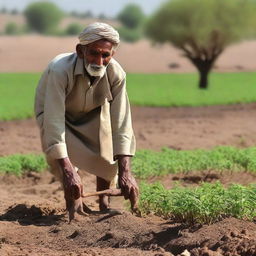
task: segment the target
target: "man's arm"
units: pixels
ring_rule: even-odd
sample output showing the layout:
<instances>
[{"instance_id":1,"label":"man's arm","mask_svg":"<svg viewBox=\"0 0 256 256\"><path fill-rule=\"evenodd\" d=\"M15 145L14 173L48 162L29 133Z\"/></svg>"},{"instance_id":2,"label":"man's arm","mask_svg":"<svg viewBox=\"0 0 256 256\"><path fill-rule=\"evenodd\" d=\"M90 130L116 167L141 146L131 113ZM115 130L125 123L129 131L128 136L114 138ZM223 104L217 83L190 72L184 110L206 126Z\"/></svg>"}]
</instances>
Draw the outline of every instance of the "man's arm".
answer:
<instances>
[{"instance_id":1,"label":"man's arm","mask_svg":"<svg viewBox=\"0 0 256 256\"><path fill-rule=\"evenodd\" d=\"M80 214L85 215L84 211L83 210L83 205L81 197L83 194L83 188L82 184L81 179L77 172L74 168L68 157L60 159L57 159L59 165L62 171L63 181L64 196L66 203L66 207L69 213L69 221L71 221L75 216L75 212L77 212Z\"/></svg>"},{"instance_id":2,"label":"man's arm","mask_svg":"<svg viewBox=\"0 0 256 256\"><path fill-rule=\"evenodd\" d=\"M137 200L139 193L139 189L136 181L133 176L131 172L131 156L119 155L117 156L118 162L118 178L119 186L121 189L125 199L129 199L134 198L134 201L138 201Z\"/></svg>"},{"instance_id":3,"label":"man's arm","mask_svg":"<svg viewBox=\"0 0 256 256\"><path fill-rule=\"evenodd\" d=\"M82 212L82 201L78 200L83 192L80 178L70 161L68 157L65 139L65 108L66 92L68 84L67 74L66 73L55 68L49 68L46 83L46 88L44 100L44 109L43 132L43 138L44 150L48 158L52 161L57 161L58 164L62 173L63 180L62 180L67 209L69 212L69 217L72 221L75 212Z\"/></svg>"},{"instance_id":4,"label":"man's arm","mask_svg":"<svg viewBox=\"0 0 256 256\"><path fill-rule=\"evenodd\" d=\"M127 199L135 198L137 200L139 192L138 186L132 174L131 169L131 158L135 153L135 140L132 127L131 117L130 106L128 98L126 91L126 83L125 78L115 85L112 89L113 100L111 104L111 119L113 139L113 145L114 159L118 161L118 182L124 196L126 200Z\"/></svg>"}]
</instances>

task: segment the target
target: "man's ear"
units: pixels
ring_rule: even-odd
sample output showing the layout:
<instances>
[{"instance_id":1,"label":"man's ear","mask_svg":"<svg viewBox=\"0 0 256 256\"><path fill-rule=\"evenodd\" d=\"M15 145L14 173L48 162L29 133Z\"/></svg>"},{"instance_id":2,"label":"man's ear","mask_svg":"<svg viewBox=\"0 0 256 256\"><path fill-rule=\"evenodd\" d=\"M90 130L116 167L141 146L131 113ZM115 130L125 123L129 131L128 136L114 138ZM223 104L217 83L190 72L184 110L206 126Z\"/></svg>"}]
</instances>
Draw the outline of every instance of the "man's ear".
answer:
<instances>
[{"instance_id":1,"label":"man's ear","mask_svg":"<svg viewBox=\"0 0 256 256\"><path fill-rule=\"evenodd\" d=\"M112 57L113 57L116 51L114 50L112 50L111 58Z\"/></svg>"},{"instance_id":2,"label":"man's ear","mask_svg":"<svg viewBox=\"0 0 256 256\"><path fill-rule=\"evenodd\" d=\"M84 57L84 49L83 45L79 44L77 44L76 47L76 52L78 56L78 57L83 59Z\"/></svg>"}]
</instances>

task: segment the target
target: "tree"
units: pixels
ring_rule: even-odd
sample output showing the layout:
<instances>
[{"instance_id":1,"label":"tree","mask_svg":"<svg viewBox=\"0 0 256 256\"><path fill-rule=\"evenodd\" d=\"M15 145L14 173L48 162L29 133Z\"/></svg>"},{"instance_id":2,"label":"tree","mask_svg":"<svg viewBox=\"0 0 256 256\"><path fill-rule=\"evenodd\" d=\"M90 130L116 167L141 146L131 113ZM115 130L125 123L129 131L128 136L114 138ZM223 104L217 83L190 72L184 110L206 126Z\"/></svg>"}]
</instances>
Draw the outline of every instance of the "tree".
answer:
<instances>
[{"instance_id":1,"label":"tree","mask_svg":"<svg viewBox=\"0 0 256 256\"><path fill-rule=\"evenodd\" d=\"M117 19L126 27L130 29L135 29L139 27L142 23L143 22L145 17L144 14L139 6L135 4L127 4L129 5L125 6L123 10L118 14Z\"/></svg>"},{"instance_id":2,"label":"tree","mask_svg":"<svg viewBox=\"0 0 256 256\"><path fill-rule=\"evenodd\" d=\"M167 42L172 44L183 51L185 57L189 59L198 70L200 75L199 88L204 89L208 88L208 75L216 60L227 46L244 38L253 34L253 30L255 22L254 16L256 3L255 0L170 0L161 7L149 20L146 25L146 33L153 41L161 43Z\"/></svg>"},{"instance_id":3,"label":"tree","mask_svg":"<svg viewBox=\"0 0 256 256\"><path fill-rule=\"evenodd\" d=\"M53 30L59 23L63 15L62 11L54 4L49 2L36 2L31 4L26 8L26 9L24 13L28 24L31 29L36 31L40 33L47 33Z\"/></svg>"},{"instance_id":4,"label":"tree","mask_svg":"<svg viewBox=\"0 0 256 256\"><path fill-rule=\"evenodd\" d=\"M130 42L134 42L138 40L142 37L143 33L143 27L145 19L145 16L141 9L139 5L133 4L129 4L124 7L124 9L118 14L117 18L122 24L123 26L118 28L118 32L119 32L121 38L125 41Z\"/></svg>"}]
</instances>

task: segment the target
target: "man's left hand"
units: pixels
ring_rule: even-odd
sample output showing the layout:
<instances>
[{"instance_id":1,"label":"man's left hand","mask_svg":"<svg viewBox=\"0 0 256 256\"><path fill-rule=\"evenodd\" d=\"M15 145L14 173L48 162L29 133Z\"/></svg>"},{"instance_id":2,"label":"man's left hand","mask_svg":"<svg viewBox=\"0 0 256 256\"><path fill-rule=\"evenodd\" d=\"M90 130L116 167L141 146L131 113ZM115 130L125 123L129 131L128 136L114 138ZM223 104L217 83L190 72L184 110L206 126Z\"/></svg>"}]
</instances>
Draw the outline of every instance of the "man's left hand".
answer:
<instances>
[{"instance_id":1,"label":"man's left hand","mask_svg":"<svg viewBox=\"0 0 256 256\"><path fill-rule=\"evenodd\" d=\"M130 156L125 156L121 155L119 156L118 157L118 169L119 167L118 176L118 183L123 195L125 199L130 199L133 208L134 204L137 202L139 194L139 189L136 181L131 172L130 165Z\"/></svg>"}]
</instances>

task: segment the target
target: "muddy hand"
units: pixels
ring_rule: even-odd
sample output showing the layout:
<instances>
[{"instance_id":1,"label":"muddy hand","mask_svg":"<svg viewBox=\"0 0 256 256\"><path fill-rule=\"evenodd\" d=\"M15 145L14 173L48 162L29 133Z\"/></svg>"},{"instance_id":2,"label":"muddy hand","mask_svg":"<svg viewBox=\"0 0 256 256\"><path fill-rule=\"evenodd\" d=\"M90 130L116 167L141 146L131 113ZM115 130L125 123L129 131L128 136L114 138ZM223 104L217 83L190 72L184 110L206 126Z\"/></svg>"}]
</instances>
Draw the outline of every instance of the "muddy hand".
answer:
<instances>
[{"instance_id":1,"label":"muddy hand","mask_svg":"<svg viewBox=\"0 0 256 256\"><path fill-rule=\"evenodd\" d=\"M75 215L76 212L82 215L86 215L83 210L83 204L81 196L82 196L83 192L83 187L81 182L81 178L71 165L67 165L64 167L66 167L63 171L63 179L64 195L66 202L66 207L69 213L69 222L74 219Z\"/></svg>"},{"instance_id":2,"label":"muddy hand","mask_svg":"<svg viewBox=\"0 0 256 256\"><path fill-rule=\"evenodd\" d=\"M132 188L131 191L129 199L131 204L131 210L136 213L138 210L138 190L136 190Z\"/></svg>"},{"instance_id":3,"label":"muddy hand","mask_svg":"<svg viewBox=\"0 0 256 256\"><path fill-rule=\"evenodd\" d=\"M89 215L85 213L83 209L83 204L81 196L80 198L76 200L72 199L66 200L66 203L69 216L69 224L75 217L75 213L77 213L84 216L88 216Z\"/></svg>"}]
</instances>

